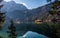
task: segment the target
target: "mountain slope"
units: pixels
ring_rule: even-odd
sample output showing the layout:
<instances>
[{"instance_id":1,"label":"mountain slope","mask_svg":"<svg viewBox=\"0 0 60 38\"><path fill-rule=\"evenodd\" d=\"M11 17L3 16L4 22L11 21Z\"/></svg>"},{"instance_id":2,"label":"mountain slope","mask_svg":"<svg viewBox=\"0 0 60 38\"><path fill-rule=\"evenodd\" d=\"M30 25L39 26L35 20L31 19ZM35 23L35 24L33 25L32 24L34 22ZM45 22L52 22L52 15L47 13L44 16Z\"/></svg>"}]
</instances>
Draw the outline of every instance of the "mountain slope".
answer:
<instances>
[{"instance_id":1,"label":"mountain slope","mask_svg":"<svg viewBox=\"0 0 60 38\"><path fill-rule=\"evenodd\" d=\"M9 1L11 2L5 2L1 4L4 4L4 7L1 9L7 11L6 16L9 17L13 17L13 19L17 19L18 17L21 21L25 20L23 21L35 21L37 19L44 19L44 21L47 17L49 13L48 12L50 9L50 5L52 4L48 4L44 6L36 8L31 10L26 8L25 6L21 4L17 4L13 1Z\"/></svg>"},{"instance_id":2,"label":"mountain slope","mask_svg":"<svg viewBox=\"0 0 60 38\"><path fill-rule=\"evenodd\" d=\"M15 21L17 18L19 18L17 19L24 20L26 13L25 15L25 11L29 10L22 4L18 4L13 1L8 2L2 1L4 2L0 3L4 5L2 9L2 11L6 12L6 19L10 19L11 16Z\"/></svg>"},{"instance_id":3,"label":"mountain slope","mask_svg":"<svg viewBox=\"0 0 60 38\"><path fill-rule=\"evenodd\" d=\"M27 10L27 8L22 4L18 4L13 1L7 2L3 1L2 4L4 5L2 9L3 10L9 12L16 10Z\"/></svg>"},{"instance_id":4,"label":"mountain slope","mask_svg":"<svg viewBox=\"0 0 60 38\"><path fill-rule=\"evenodd\" d=\"M30 10L29 11L29 15L28 13L29 16L28 17L30 21L33 21L37 19L44 19L44 21L47 17L49 13L48 11L50 10L50 4L47 4L47 5L40 7Z\"/></svg>"}]
</instances>

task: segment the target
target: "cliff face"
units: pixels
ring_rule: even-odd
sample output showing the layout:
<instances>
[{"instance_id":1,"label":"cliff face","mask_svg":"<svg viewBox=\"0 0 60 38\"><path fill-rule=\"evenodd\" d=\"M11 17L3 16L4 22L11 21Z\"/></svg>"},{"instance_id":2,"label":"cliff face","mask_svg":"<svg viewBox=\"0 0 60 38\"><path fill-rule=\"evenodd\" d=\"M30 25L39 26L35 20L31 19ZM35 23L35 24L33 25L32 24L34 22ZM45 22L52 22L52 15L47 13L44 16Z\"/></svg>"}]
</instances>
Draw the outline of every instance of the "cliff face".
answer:
<instances>
[{"instance_id":1,"label":"cliff face","mask_svg":"<svg viewBox=\"0 0 60 38\"><path fill-rule=\"evenodd\" d=\"M60 15L59 11L60 12L60 1L58 1L57 3L56 2L52 2L53 3L47 4L47 5L41 7L38 7L39 8L33 9L29 11L30 16L28 17L31 21L35 21L36 19L42 19L44 21L48 20L48 19L52 21L52 19L55 17L56 18L56 20L59 20L60 19L60 16L59 15ZM54 15L51 15L50 12L52 13L53 12L53 13L55 13ZM59 19L57 19L58 17ZM52 6L54 6L52 7ZM52 12L51 11L52 11Z\"/></svg>"},{"instance_id":2,"label":"cliff face","mask_svg":"<svg viewBox=\"0 0 60 38\"><path fill-rule=\"evenodd\" d=\"M29 14L26 15L30 15L28 17L30 21L30 18L32 22L33 21L37 19L41 19L46 20L47 17L49 13L50 8L50 4L47 4L47 5L40 7L39 7L35 9L29 10Z\"/></svg>"},{"instance_id":3,"label":"cliff face","mask_svg":"<svg viewBox=\"0 0 60 38\"><path fill-rule=\"evenodd\" d=\"M51 4L51 10L50 8L48 19L50 19L52 22L60 22L60 1L55 1L55 2ZM49 17L50 17L51 18L49 18Z\"/></svg>"}]
</instances>

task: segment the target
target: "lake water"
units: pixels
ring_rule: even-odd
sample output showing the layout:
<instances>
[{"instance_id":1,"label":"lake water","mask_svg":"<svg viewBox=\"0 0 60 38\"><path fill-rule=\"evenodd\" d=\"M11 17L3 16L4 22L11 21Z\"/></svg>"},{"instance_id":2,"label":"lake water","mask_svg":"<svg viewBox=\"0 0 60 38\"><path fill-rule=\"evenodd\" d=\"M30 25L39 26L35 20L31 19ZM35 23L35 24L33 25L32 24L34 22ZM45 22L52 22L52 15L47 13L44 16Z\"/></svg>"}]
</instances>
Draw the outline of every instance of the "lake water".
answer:
<instances>
[{"instance_id":1,"label":"lake water","mask_svg":"<svg viewBox=\"0 0 60 38\"><path fill-rule=\"evenodd\" d=\"M39 24L31 23L24 23L18 24L14 23L14 25L16 28L17 36L22 36L28 31L41 32L40 30L41 30L39 26L40 26ZM1 30L0 31L0 36L3 36L4 38L8 38L8 35L10 34L7 33L8 29L8 27L10 24L9 20L6 20L3 25L3 29ZM41 28L42 28L43 27L41 27Z\"/></svg>"}]
</instances>

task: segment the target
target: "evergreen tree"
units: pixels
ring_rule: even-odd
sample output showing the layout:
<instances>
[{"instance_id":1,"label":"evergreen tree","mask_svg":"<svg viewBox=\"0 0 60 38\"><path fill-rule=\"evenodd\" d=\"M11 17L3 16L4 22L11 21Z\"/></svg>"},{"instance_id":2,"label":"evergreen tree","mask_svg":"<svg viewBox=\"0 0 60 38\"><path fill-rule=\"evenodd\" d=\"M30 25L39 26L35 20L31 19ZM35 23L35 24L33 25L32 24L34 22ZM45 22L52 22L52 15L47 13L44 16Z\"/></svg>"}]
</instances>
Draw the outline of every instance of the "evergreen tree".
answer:
<instances>
[{"instance_id":1,"label":"evergreen tree","mask_svg":"<svg viewBox=\"0 0 60 38\"><path fill-rule=\"evenodd\" d=\"M3 5L1 5L1 2L4 0L0 0L0 30L2 30L2 24L4 23L5 19L5 13L1 11L1 7L2 9Z\"/></svg>"},{"instance_id":2,"label":"evergreen tree","mask_svg":"<svg viewBox=\"0 0 60 38\"><path fill-rule=\"evenodd\" d=\"M0 30L2 30L2 24L4 23L5 19L5 13L1 11L1 7L2 9L3 5L1 5L1 2L4 0L0 0Z\"/></svg>"},{"instance_id":3,"label":"evergreen tree","mask_svg":"<svg viewBox=\"0 0 60 38\"><path fill-rule=\"evenodd\" d=\"M9 38L16 38L17 36L16 31L16 27L14 25L12 20L10 21L11 23L9 27L8 26L9 32L8 30L9 36Z\"/></svg>"},{"instance_id":4,"label":"evergreen tree","mask_svg":"<svg viewBox=\"0 0 60 38\"><path fill-rule=\"evenodd\" d=\"M0 38L3 38L1 35Z\"/></svg>"}]
</instances>

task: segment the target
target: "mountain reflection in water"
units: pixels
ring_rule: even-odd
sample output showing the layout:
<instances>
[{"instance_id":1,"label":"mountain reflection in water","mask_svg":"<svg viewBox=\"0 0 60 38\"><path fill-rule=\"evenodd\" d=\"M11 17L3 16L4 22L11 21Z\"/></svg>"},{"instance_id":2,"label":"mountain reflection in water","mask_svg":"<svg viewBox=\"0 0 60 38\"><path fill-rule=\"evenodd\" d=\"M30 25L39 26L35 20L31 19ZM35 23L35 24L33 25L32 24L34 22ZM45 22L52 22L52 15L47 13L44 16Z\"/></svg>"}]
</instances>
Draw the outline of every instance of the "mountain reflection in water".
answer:
<instances>
[{"instance_id":1,"label":"mountain reflection in water","mask_svg":"<svg viewBox=\"0 0 60 38\"><path fill-rule=\"evenodd\" d=\"M27 31L31 31L43 34L42 32L44 32L44 28L42 27L46 24L42 25L33 23L22 23L20 24L14 23L14 25L16 28L17 36L23 36ZM3 24L3 28L1 32L0 30L0 35L1 35L7 38L8 36L8 32L7 34L8 28L8 27L10 24L9 20L5 21L5 23ZM45 27L47 28L47 24ZM43 29L43 30L42 31L42 29Z\"/></svg>"}]
</instances>

